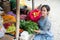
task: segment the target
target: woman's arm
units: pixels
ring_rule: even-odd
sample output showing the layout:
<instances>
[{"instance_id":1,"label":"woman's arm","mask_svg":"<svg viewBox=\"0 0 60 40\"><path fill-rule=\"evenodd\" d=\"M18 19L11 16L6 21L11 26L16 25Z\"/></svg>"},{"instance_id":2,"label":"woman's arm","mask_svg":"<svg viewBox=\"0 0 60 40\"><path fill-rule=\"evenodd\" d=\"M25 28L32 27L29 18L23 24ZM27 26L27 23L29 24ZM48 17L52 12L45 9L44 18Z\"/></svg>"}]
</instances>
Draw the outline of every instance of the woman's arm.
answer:
<instances>
[{"instance_id":1,"label":"woman's arm","mask_svg":"<svg viewBox=\"0 0 60 40\"><path fill-rule=\"evenodd\" d=\"M43 34L48 33L49 29L50 31L51 26L51 22L50 21L46 21L44 25L43 30L40 30L40 34Z\"/></svg>"},{"instance_id":2,"label":"woman's arm","mask_svg":"<svg viewBox=\"0 0 60 40\"><path fill-rule=\"evenodd\" d=\"M50 33L47 31L49 31L51 26L51 22L47 21L44 25L43 30L33 30L38 33L43 34Z\"/></svg>"}]
</instances>

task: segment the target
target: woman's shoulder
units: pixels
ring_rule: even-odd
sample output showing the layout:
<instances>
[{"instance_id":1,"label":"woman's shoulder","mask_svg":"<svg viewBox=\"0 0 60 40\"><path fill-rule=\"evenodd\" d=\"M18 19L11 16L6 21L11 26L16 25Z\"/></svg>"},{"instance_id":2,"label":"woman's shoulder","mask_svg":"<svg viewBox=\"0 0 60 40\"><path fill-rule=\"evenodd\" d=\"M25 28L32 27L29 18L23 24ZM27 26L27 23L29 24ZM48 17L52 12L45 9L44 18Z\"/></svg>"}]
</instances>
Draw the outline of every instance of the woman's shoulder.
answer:
<instances>
[{"instance_id":1,"label":"woman's shoulder","mask_svg":"<svg viewBox=\"0 0 60 40\"><path fill-rule=\"evenodd\" d=\"M48 17L45 22L47 23L45 24L50 24L51 26L51 21L49 17Z\"/></svg>"}]
</instances>

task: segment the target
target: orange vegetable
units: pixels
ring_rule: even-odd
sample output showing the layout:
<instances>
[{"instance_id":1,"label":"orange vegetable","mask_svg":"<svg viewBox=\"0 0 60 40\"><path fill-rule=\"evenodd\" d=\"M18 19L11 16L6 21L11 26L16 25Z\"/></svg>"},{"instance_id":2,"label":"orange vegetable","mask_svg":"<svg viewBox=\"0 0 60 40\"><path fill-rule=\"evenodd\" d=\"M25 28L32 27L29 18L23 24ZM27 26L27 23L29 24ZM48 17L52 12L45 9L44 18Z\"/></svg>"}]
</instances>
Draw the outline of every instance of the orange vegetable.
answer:
<instances>
[{"instance_id":1,"label":"orange vegetable","mask_svg":"<svg viewBox=\"0 0 60 40\"><path fill-rule=\"evenodd\" d=\"M16 18L14 16L10 15L3 15L5 16L1 16L3 17L3 21L6 22L16 22Z\"/></svg>"},{"instance_id":2,"label":"orange vegetable","mask_svg":"<svg viewBox=\"0 0 60 40\"><path fill-rule=\"evenodd\" d=\"M19 29L19 32L22 33L23 31L23 29Z\"/></svg>"}]
</instances>

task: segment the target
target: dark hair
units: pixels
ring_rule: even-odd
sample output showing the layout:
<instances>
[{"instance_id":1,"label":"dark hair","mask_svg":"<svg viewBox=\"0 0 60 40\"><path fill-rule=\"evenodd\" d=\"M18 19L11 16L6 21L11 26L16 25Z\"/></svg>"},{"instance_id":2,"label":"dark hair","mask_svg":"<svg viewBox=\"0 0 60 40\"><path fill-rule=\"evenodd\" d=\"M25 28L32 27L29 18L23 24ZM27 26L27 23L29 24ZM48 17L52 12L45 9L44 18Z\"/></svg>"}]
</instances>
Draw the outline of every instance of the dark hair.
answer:
<instances>
[{"instance_id":1,"label":"dark hair","mask_svg":"<svg viewBox=\"0 0 60 40\"><path fill-rule=\"evenodd\" d=\"M44 5L41 7L41 11L44 6L47 10L47 12L50 11L50 7L48 5Z\"/></svg>"}]
</instances>

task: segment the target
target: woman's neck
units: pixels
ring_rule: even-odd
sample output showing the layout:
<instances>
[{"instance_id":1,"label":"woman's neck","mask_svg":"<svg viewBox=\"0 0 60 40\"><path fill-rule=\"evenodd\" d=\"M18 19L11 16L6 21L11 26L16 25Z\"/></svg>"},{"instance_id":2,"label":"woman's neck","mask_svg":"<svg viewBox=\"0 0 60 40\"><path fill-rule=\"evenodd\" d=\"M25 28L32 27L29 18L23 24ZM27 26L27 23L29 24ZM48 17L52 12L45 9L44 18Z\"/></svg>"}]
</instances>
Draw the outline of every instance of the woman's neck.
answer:
<instances>
[{"instance_id":1,"label":"woman's neck","mask_svg":"<svg viewBox=\"0 0 60 40\"><path fill-rule=\"evenodd\" d=\"M45 18L44 19L48 16L47 15L43 17Z\"/></svg>"},{"instance_id":2,"label":"woman's neck","mask_svg":"<svg viewBox=\"0 0 60 40\"><path fill-rule=\"evenodd\" d=\"M42 19L44 19L48 16L43 16Z\"/></svg>"}]
</instances>

